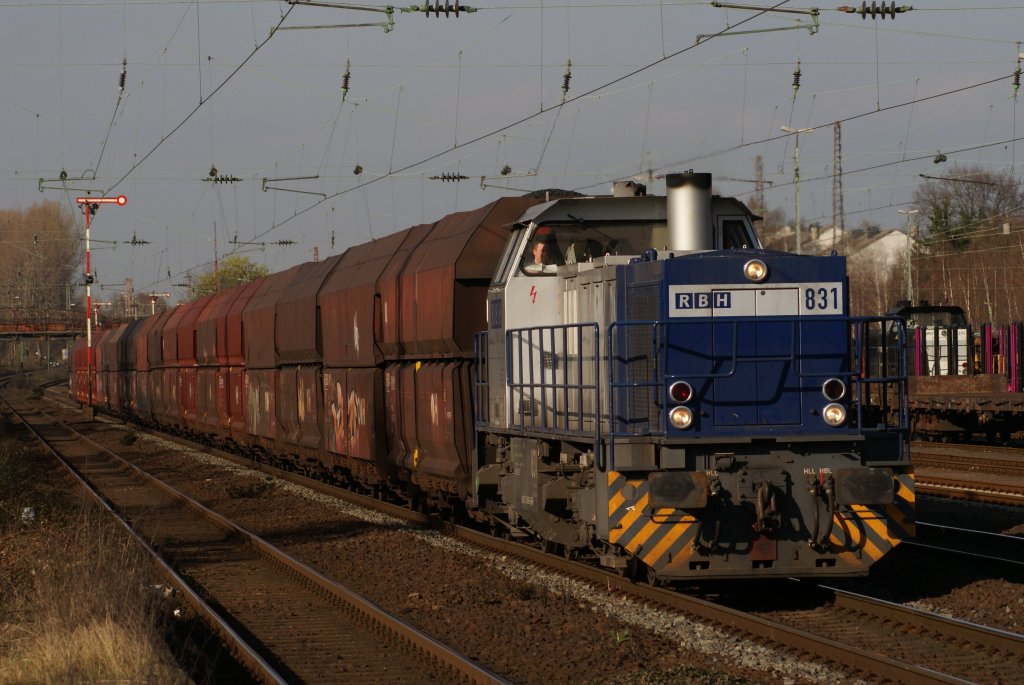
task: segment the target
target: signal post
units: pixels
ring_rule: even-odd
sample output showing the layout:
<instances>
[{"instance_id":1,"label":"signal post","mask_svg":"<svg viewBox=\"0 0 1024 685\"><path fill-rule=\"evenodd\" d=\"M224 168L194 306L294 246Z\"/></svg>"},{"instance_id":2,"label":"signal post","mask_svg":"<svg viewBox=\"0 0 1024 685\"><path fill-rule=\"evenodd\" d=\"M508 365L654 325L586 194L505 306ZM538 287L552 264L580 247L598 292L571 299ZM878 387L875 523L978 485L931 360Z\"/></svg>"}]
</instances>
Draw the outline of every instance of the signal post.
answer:
<instances>
[{"instance_id":1,"label":"signal post","mask_svg":"<svg viewBox=\"0 0 1024 685\"><path fill-rule=\"evenodd\" d=\"M85 249L86 267L85 276L87 307L86 327L87 339L87 367L89 390L89 405L86 411L91 415L95 415L93 396L93 376L92 313L91 286L94 280L91 270L90 232L90 218L98 209L100 204L111 204L119 206L124 206L128 200L123 194L116 197L77 197L76 201L82 208L85 218Z\"/></svg>"}]
</instances>

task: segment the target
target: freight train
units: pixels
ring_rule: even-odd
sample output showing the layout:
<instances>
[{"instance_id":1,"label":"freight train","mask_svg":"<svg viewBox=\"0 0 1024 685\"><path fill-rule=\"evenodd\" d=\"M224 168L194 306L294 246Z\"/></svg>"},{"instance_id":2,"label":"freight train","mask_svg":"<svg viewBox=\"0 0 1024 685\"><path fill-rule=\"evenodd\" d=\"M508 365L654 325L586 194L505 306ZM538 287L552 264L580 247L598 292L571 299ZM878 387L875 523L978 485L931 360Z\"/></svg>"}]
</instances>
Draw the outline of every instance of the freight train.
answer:
<instances>
[{"instance_id":1,"label":"freight train","mask_svg":"<svg viewBox=\"0 0 1024 685\"><path fill-rule=\"evenodd\" d=\"M71 351L70 392L78 402L299 471L436 511L653 583L720 578L859 575L914 531L914 489L908 453L905 368L877 376L866 372L871 339L886 331L889 349L904 350L903 321L895 317L851 318L844 256L799 256L762 249L754 229L755 216L738 200L712 194L710 174L668 174L665 196L653 196L633 182L616 183L611 196L506 198L353 247L325 261L304 264L96 335L94 364L83 341ZM892 395L898 411L871 406L870 397Z\"/></svg>"},{"instance_id":2,"label":"freight train","mask_svg":"<svg viewBox=\"0 0 1024 685\"><path fill-rule=\"evenodd\" d=\"M1024 322L1015 322L999 325L989 323L970 325L962 308L954 305L933 305L924 300L913 306L909 301L901 301L888 313L904 319L908 327L907 367L912 436L920 438L947 441L982 437L991 442L997 441L1008 442L1024 429Z\"/></svg>"}]
</instances>

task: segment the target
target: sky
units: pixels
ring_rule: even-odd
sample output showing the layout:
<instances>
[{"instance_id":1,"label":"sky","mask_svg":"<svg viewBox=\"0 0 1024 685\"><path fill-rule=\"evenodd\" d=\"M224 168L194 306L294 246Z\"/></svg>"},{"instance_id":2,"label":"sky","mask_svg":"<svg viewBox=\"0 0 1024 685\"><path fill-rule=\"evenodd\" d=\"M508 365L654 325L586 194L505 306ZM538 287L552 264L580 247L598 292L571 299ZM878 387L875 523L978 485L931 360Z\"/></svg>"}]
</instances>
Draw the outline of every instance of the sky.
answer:
<instances>
[{"instance_id":1,"label":"sky","mask_svg":"<svg viewBox=\"0 0 1024 685\"><path fill-rule=\"evenodd\" d=\"M915 2L912 10L872 19L829 6L777 1L755 3L799 14L665 0L506 2L484 0L450 16L382 9L385 5L332 3L316 6L272 0L0 0L0 209L26 208L42 200L63 203L84 229L75 197L125 195L128 204L103 206L91 222L92 259L100 290L93 299L114 296L132 278L136 292L170 292L172 303L184 297L189 272L196 276L218 258L240 253L277 271L452 213L479 207L499 197L552 187L606 195L614 180L635 178L655 194L664 194L664 173L691 169L712 174L717 193L751 199L756 157L762 158L766 203L793 217L799 196L802 224L832 225L837 120L841 126L841 182L846 226L904 227L906 209L922 176L949 174L957 164L1020 175L1024 161L1024 106L1012 83L1024 39L1024 2ZM793 180L799 142L799 195Z\"/></svg>"}]
</instances>

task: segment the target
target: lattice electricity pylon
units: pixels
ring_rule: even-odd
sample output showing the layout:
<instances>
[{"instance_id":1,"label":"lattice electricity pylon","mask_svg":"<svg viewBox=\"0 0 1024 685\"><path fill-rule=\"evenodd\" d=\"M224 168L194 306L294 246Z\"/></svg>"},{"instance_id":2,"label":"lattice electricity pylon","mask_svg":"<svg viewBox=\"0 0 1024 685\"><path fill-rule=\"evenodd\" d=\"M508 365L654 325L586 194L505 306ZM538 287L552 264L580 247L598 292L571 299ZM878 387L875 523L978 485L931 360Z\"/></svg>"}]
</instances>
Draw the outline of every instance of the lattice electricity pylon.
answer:
<instances>
[{"instance_id":1,"label":"lattice electricity pylon","mask_svg":"<svg viewBox=\"0 0 1024 685\"><path fill-rule=\"evenodd\" d=\"M841 123L837 121L834 125L834 146L833 177L833 249L837 248L836 241L836 232L838 231L843 242L839 247L845 247L845 223L844 200L842 182L842 156L841 133Z\"/></svg>"}]
</instances>

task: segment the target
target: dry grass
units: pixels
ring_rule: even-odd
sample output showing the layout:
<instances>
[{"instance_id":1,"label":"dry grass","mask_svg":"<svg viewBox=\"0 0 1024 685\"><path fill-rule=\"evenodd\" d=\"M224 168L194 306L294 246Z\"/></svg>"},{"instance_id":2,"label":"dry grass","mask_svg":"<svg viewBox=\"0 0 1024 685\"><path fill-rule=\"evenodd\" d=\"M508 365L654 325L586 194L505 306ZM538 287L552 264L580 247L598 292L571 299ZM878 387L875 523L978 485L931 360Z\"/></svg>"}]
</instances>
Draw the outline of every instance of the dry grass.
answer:
<instances>
[{"instance_id":1,"label":"dry grass","mask_svg":"<svg viewBox=\"0 0 1024 685\"><path fill-rule=\"evenodd\" d=\"M91 506L82 506L77 496L65 494L66 486L50 472L53 467L13 440L0 438L0 683L190 683L175 663L164 641L166 608L163 594L154 587L151 564L124 531ZM25 506L34 508L35 520L27 524L22 517Z\"/></svg>"}]
</instances>

